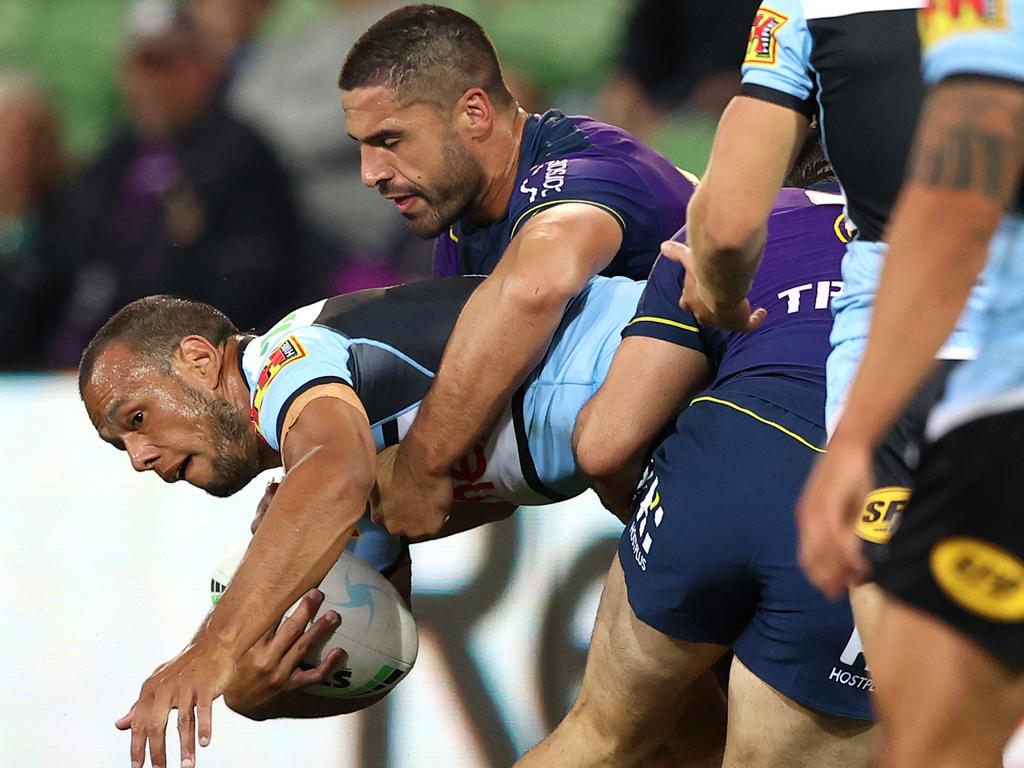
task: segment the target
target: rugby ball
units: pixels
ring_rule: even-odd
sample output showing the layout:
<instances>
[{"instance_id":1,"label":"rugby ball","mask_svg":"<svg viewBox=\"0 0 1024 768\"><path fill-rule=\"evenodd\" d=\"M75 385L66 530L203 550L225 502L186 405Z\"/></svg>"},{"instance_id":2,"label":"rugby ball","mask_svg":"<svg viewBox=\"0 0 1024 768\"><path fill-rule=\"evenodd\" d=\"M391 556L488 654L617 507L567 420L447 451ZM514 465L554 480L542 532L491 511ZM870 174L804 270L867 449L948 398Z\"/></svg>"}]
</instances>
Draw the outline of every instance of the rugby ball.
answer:
<instances>
[{"instance_id":1,"label":"rugby ball","mask_svg":"<svg viewBox=\"0 0 1024 768\"><path fill-rule=\"evenodd\" d=\"M314 667L334 648L341 648L344 652L323 683L306 686L304 690L315 695L333 698L356 698L381 694L395 687L414 665L418 650L418 634L413 616L398 592L390 582L361 559L345 551L327 574L319 587L325 597L314 620L332 609L341 617L340 624L321 646L312 650L303 662ZM226 589L248 546L242 546L231 552L214 570L211 581L211 597L214 605ZM285 618L298 608L298 602L286 611Z\"/></svg>"}]
</instances>

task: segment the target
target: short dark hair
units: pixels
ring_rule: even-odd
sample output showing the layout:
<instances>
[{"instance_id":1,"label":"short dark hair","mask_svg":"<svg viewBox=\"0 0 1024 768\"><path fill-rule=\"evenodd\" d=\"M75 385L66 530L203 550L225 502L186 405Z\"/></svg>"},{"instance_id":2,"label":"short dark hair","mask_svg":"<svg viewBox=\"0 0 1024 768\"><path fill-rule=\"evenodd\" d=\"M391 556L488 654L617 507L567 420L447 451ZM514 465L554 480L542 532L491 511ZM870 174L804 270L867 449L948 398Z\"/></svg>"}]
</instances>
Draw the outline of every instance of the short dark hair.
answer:
<instances>
[{"instance_id":1,"label":"short dark hair","mask_svg":"<svg viewBox=\"0 0 1024 768\"><path fill-rule=\"evenodd\" d=\"M835 174L822 148L820 128L816 117L811 122L808 134L783 185L788 187L807 188L815 185L838 181Z\"/></svg>"},{"instance_id":2,"label":"short dark hair","mask_svg":"<svg viewBox=\"0 0 1024 768\"><path fill-rule=\"evenodd\" d=\"M165 295L154 295L131 302L112 316L93 337L83 352L79 367L78 383L80 395L91 378L97 357L113 342L120 343L169 371L173 355L182 339L190 335L198 335L218 346L240 331L224 313L202 302Z\"/></svg>"},{"instance_id":3,"label":"short dark hair","mask_svg":"<svg viewBox=\"0 0 1024 768\"><path fill-rule=\"evenodd\" d=\"M369 28L354 45L342 65L338 83L342 91L364 87L385 86L396 91L400 103L432 102L448 110L470 88L478 87L484 90L495 104L502 107L515 107L516 102L503 79L496 51L487 34L477 22L462 13L438 5L409 5L394 11Z\"/></svg>"}]
</instances>

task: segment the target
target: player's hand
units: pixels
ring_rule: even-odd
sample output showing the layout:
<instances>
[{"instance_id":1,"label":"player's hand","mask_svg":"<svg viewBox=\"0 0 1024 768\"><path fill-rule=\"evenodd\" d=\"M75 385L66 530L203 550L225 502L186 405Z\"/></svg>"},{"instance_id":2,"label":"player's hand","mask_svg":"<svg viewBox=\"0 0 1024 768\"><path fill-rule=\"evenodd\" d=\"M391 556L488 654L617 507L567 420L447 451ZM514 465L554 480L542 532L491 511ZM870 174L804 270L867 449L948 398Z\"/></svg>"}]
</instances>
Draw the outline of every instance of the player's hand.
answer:
<instances>
[{"instance_id":1,"label":"player's hand","mask_svg":"<svg viewBox=\"0 0 1024 768\"><path fill-rule=\"evenodd\" d=\"M197 638L178 656L157 668L143 685L138 699L126 715L114 723L119 730L131 730L130 758L133 768L139 768L144 762L148 742L152 768L166 768L166 728L170 710L178 710L181 768L192 768L195 764L195 747L197 718L200 746L208 746L212 735L212 702L221 695L234 674L235 661L226 648L211 641Z\"/></svg>"},{"instance_id":2,"label":"player's hand","mask_svg":"<svg viewBox=\"0 0 1024 768\"><path fill-rule=\"evenodd\" d=\"M280 485L280 481L270 481L267 486L264 494L258 504L256 514L250 526L252 534L255 534L270 504Z\"/></svg>"},{"instance_id":3,"label":"player's hand","mask_svg":"<svg viewBox=\"0 0 1024 768\"><path fill-rule=\"evenodd\" d=\"M335 611L327 612L306 629L307 625L315 615L323 600L323 594L315 588L305 595L296 611L276 628L269 631L239 659L234 677L224 693L225 703L233 710L252 719L263 719L264 707L275 698L311 684L322 682L332 670L342 653L342 649L334 649L328 653L320 664L313 668L301 668L300 664L308 652L326 639L341 620Z\"/></svg>"},{"instance_id":4,"label":"player's hand","mask_svg":"<svg viewBox=\"0 0 1024 768\"><path fill-rule=\"evenodd\" d=\"M862 582L870 570L855 530L855 520L873 486L872 449L870 445L844 441L840 438L830 442L828 453L817 460L796 509L799 534L799 560L808 578L824 593L834 599L844 594L849 588Z\"/></svg>"},{"instance_id":5,"label":"player's hand","mask_svg":"<svg viewBox=\"0 0 1024 768\"><path fill-rule=\"evenodd\" d=\"M730 331L749 332L754 330L762 324L767 315L767 310L760 308L753 311L748 299L744 298L739 302L720 302L699 280L694 257L687 245L673 241L667 241L662 244L662 254L667 258L682 265L685 269L684 288L679 302L680 308L692 312L701 325L715 325Z\"/></svg>"},{"instance_id":6,"label":"player's hand","mask_svg":"<svg viewBox=\"0 0 1024 768\"><path fill-rule=\"evenodd\" d=\"M453 500L453 485L450 476L439 477L417 468L398 444L378 454L376 470L376 486L371 496L371 518L376 524L385 526L390 533L411 538L418 538L436 535L448 518Z\"/></svg>"}]
</instances>

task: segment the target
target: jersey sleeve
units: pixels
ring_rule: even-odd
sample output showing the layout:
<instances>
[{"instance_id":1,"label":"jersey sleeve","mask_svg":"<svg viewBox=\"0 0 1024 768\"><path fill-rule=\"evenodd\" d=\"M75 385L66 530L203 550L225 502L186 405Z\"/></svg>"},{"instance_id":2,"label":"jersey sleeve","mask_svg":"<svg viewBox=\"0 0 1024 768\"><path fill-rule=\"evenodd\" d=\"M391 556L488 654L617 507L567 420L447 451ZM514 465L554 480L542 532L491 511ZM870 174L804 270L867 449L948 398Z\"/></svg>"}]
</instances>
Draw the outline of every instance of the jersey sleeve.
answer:
<instances>
[{"instance_id":1,"label":"jersey sleeve","mask_svg":"<svg viewBox=\"0 0 1024 768\"><path fill-rule=\"evenodd\" d=\"M707 337L691 313L681 308L678 303L683 288L684 270L682 266L663 257L658 256L637 307L636 313L622 331L622 337L639 336L658 339L699 351L711 357L712 353Z\"/></svg>"},{"instance_id":2,"label":"jersey sleeve","mask_svg":"<svg viewBox=\"0 0 1024 768\"><path fill-rule=\"evenodd\" d=\"M451 227L449 230L435 238L432 265L432 277L437 278L453 277L460 275L456 235Z\"/></svg>"},{"instance_id":3,"label":"jersey sleeve","mask_svg":"<svg viewBox=\"0 0 1024 768\"><path fill-rule=\"evenodd\" d=\"M815 111L815 85L811 78L810 56L812 42L800 0L766 0L757 10L752 23L742 70L741 94L790 108L809 116Z\"/></svg>"},{"instance_id":4,"label":"jersey sleeve","mask_svg":"<svg viewBox=\"0 0 1024 768\"><path fill-rule=\"evenodd\" d=\"M257 432L275 450L280 450L281 432L289 407L302 393L315 386L330 383L341 383L351 387L354 383L349 368L349 341L344 336L321 326L305 326L272 341L263 357L251 398L251 417Z\"/></svg>"},{"instance_id":5,"label":"jersey sleeve","mask_svg":"<svg viewBox=\"0 0 1024 768\"><path fill-rule=\"evenodd\" d=\"M561 204L574 203L588 204L605 211L614 218L622 230L625 239L633 229L647 228L654 208L650 192L637 174L618 158L578 156L555 159L534 167L526 177L521 180L510 202L508 218L512 223L509 238L513 238L531 218L539 213Z\"/></svg>"},{"instance_id":6,"label":"jersey sleeve","mask_svg":"<svg viewBox=\"0 0 1024 768\"><path fill-rule=\"evenodd\" d=\"M928 84L935 84L948 77L960 75L972 75L1024 81L1024 0L1004 0L1000 2L972 2L968 0L933 0L920 13L920 25L923 53L923 73Z\"/></svg>"}]
</instances>

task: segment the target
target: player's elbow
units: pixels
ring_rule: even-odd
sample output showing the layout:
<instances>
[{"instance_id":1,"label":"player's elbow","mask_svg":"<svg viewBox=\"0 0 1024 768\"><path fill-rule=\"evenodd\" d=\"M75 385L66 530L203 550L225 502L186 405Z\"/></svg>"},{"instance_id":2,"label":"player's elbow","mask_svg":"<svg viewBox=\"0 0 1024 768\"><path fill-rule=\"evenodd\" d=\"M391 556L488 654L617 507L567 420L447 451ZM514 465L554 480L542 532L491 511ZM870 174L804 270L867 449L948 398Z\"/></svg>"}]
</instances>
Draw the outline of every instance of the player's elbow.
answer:
<instances>
[{"instance_id":1,"label":"player's elbow","mask_svg":"<svg viewBox=\"0 0 1024 768\"><path fill-rule=\"evenodd\" d=\"M613 476L627 463L631 456L631 452L622 435L614 436L603 426L598 399L594 397L580 412L575 425L572 441L573 449L578 467L587 477L597 480Z\"/></svg>"},{"instance_id":2,"label":"player's elbow","mask_svg":"<svg viewBox=\"0 0 1024 768\"><path fill-rule=\"evenodd\" d=\"M701 197L695 196L688 211L688 220L691 230L691 243L698 241L702 252L708 255L741 253L746 251L754 241L761 237L765 226L764 217L760 216L755 206L746 206L733 201L719 200L707 195Z\"/></svg>"},{"instance_id":3,"label":"player's elbow","mask_svg":"<svg viewBox=\"0 0 1024 768\"><path fill-rule=\"evenodd\" d=\"M566 306L582 288L585 280L576 279L571 275L561 275L553 278L548 275L528 274L511 274L502 281L500 294L501 300L514 309L516 313L525 317L560 316Z\"/></svg>"}]
</instances>

